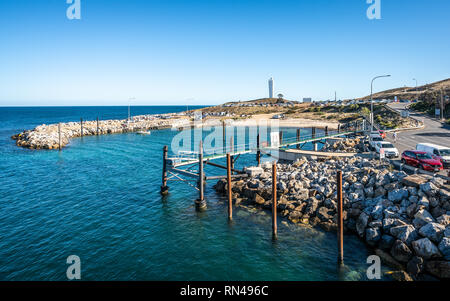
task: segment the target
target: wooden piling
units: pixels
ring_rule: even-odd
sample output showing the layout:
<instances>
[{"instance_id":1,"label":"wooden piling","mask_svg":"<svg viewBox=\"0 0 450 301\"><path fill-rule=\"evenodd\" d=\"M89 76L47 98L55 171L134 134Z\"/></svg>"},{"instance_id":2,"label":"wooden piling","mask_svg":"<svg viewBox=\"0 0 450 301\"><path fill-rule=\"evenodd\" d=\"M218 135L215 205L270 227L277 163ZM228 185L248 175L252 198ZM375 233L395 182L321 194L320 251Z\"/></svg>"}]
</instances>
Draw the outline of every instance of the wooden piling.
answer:
<instances>
[{"instance_id":1,"label":"wooden piling","mask_svg":"<svg viewBox=\"0 0 450 301\"><path fill-rule=\"evenodd\" d=\"M227 190L228 198L228 218L231 222L232 218L232 189L231 170L231 157L229 153L227 153L227 184L228 192Z\"/></svg>"},{"instance_id":2,"label":"wooden piling","mask_svg":"<svg viewBox=\"0 0 450 301\"><path fill-rule=\"evenodd\" d=\"M300 142L301 138L301 129L297 129L296 134L296 138L297 142L299 142ZM299 143L295 146L297 147L295 148L300 149L300 145Z\"/></svg>"},{"instance_id":3,"label":"wooden piling","mask_svg":"<svg viewBox=\"0 0 450 301\"><path fill-rule=\"evenodd\" d=\"M200 141L199 148L199 170L198 174L199 176L198 180L199 198L195 201L196 209L199 211L206 209L206 203L204 199L204 175L203 152L203 148L202 141Z\"/></svg>"},{"instance_id":4,"label":"wooden piling","mask_svg":"<svg viewBox=\"0 0 450 301\"><path fill-rule=\"evenodd\" d=\"M97 117L96 130L96 134L98 137L99 133L99 117Z\"/></svg>"},{"instance_id":5,"label":"wooden piling","mask_svg":"<svg viewBox=\"0 0 450 301\"><path fill-rule=\"evenodd\" d=\"M340 129L341 125L339 123L338 125L338 129L337 130L338 134L340 134Z\"/></svg>"},{"instance_id":6,"label":"wooden piling","mask_svg":"<svg viewBox=\"0 0 450 301\"><path fill-rule=\"evenodd\" d=\"M160 192L163 196L164 195L168 194L167 177L167 164L168 150L168 146L164 146L163 149L163 159L162 178L162 183Z\"/></svg>"},{"instance_id":7,"label":"wooden piling","mask_svg":"<svg viewBox=\"0 0 450 301\"><path fill-rule=\"evenodd\" d=\"M311 138L314 139L316 138L316 128L314 127L312 127L312 131ZM313 147L314 151L317 151L317 145L316 141L311 142L313 143Z\"/></svg>"},{"instance_id":8,"label":"wooden piling","mask_svg":"<svg viewBox=\"0 0 450 301\"><path fill-rule=\"evenodd\" d=\"M232 154L234 151L234 139L233 135L230 139L230 153ZM234 170L234 157L235 156L231 155L231 169Z\"/></svg>"},{"instance_id":9,"label":"wooden piling","mask_svg":"<svg viewBox=\"0 0 450 301\"><path fill-rule=\"evenodd\" d=\"M226 131L225 120L223 120L222 123L222 130L223 146L223 153L226 153Z\"/></svg>"},{"instance_id":10,"label":"wooden piling","mask_svg":"<svg viewBox=\"0 0 450 301\"><path fill-rule=\"evenodd\" d=\"M257 137L257 145L256 160L259 167L261 163L261 159L260 142L260 135L258 132Z\"/></svg>"},{"instance_id":11,"label":"wooden piling","mask_svg":"<svg viewBox=\"0 0 450 301\"><path fill-rule=\"evenodd\" d=\"M80 118L80 122L81 132L81 137L83 137L83 120L84 119Z\"/></svg>"},{"instance_id":12,"label":"wooden piling","mask_svg":"<svg viewBox=\"0 0 450 301\"><path fill-rule=\"evenodd\" d=\"M61 152L62 145L61 140L61 123L58 123L58 142L59 140L58 147Z\"/></svg>"},{"instance_id":13,"label":"wooden piling","mask_svg":"<svg viewBox=\"0 0 450 301\"><path fill-rule=\"evenodd\" d=\"M272 167L272 196L273 200L272 209L272 235L273 239L277 239L277 169L276 162L273 162Z\"/></svg>"},{"instance_id":14,"label":"wooden piling","mask_svg":"<svg viewBox=\"0 0 450 301\"><path fill-rule=\"evenodd\" d=\"M283 140L283 131L280 131L279 134L279 143L281 147Z\"/></svg>"},{"instance_id":15,"label":"wooden piling","mask_svg":"<svg viewBox=\"0 0 450 301\"><path fill-rule=\"evenodd\" d=\"M328 134L328 126L325 126L325 135L327 138Z\"/></svg>"},{"instance_id":16,"label":"wooden piling","mask_svg":"<svg viewBox=\"0 0 450 301\"><path fill-rule=\"evenodd\" d=\"M337 220L338 226L338 234L337 232L338 240L338 262L339 264L343 264L344 260L343 239L343 204L342 183L342 171L339 170L337 173L337 192L338 222Z\"/></svg>"}]
</instances>

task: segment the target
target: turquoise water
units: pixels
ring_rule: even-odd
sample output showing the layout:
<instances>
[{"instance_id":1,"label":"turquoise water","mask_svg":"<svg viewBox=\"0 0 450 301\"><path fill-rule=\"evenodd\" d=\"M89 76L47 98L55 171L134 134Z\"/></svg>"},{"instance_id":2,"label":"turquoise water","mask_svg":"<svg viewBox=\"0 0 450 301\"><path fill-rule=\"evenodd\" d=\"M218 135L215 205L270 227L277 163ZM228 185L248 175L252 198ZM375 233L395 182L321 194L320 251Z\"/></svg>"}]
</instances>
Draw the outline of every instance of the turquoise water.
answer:
<instances>
[{"instance_id":1,"label":"turquoise water","mask_svg":"<svg viewBox=\"0 0 450 301\"><path fill-rule=\"evenodd\" d=\"M230 224L227 220L227 209L222 198L212 189L213 181L206 186L207 212L197 213L193 205L198 192L184 183L170 182L170 194L164 198L160 196L162 146L169 144L176 132L169 130L153 131L150 136L127 134L77 138L63 151L36 151L17 148L9 137L25 128L31 128L38 124L62 121L78 121L81 115L86 119L94 119L98 115L114 118L127 114L124 107L92 108L0 108L0 119L2 126L0 133L0 262L0 280L66 280L66 257L74 254L81 258L82 280L336 280L343 279L352 280L365 279L368 251L355 236L345 237L345 259L348 269L343 273L339 272L336 264L337 252L336 234L287 224L279 218L279 240L273 243L271 236L271 220L269 212L234 209L234 221ZM139 113L182 111L185 107L139 107ZM244 155L237 162L238 167L254 162L255 155ZM217 170L206 168L207 175L217 174ZM293 130L285 135L296 135Z\"/></svg>"}]
</instances>

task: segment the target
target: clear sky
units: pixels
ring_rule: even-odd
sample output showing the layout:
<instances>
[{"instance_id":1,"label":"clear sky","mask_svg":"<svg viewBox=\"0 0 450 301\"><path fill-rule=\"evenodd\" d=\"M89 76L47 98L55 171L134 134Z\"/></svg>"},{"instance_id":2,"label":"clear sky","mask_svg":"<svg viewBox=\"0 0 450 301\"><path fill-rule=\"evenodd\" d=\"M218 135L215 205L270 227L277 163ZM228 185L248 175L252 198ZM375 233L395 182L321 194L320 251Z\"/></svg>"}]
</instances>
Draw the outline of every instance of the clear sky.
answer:
<instances>
[{"instance_id":1,"label":"clear sky","mask_svg":"<svg viewBox=\"0 0 450 301\"><path fill-rule=\"evenodd\" d=\"M375 91L404 86L415 86L414 77L421 85L450 77L450 0L381 0L381 20L369 20L365 14L369 4L364 0L161 0L81 0L81 20L70 20L66 18L67 0L0 0L0 105L127 105L131 96L133 105L194 104L216 104L224 102L259 98L268 96L267 79L273 75L275 82L275 94L282 93L289 99L299 100L306 96L315 99L333 99L335 89L340 99L369 95L371 77L382 74L392 74L392 78L376 80Z\"/></svg>"}]
</instances>

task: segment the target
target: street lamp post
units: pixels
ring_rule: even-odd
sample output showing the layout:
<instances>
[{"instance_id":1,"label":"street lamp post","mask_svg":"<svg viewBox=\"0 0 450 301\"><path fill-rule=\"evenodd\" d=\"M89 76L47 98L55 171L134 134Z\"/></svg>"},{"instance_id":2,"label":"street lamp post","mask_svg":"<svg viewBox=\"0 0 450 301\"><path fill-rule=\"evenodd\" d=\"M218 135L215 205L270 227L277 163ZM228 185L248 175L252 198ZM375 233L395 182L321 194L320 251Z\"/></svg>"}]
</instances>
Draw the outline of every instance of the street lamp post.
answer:
<instances>
[{"instance_id":1,"label":"street lamp post","mask_svg":"<svg viewBox=\"0 0 450 301\"><path fill-rule=\"evenodd\" d=\"M416 101L418 101L418 84L417 79L414 78L413 80L416 82Z\"/></svg>"},{"instance_id":2,"label":"street lamp post","mask_svg":"<svg viewBox=\"0 0 450 301\"><path fill-rule=\"evenodd\" d=\"M373 83L376 79L385 77L389 77L392 75L384 75L380 76L377 76L372 79L371 84L371 117L370 115L371 123L371 133L373 130L374 115L373 110Z\"/></svg>"}]
</instances>

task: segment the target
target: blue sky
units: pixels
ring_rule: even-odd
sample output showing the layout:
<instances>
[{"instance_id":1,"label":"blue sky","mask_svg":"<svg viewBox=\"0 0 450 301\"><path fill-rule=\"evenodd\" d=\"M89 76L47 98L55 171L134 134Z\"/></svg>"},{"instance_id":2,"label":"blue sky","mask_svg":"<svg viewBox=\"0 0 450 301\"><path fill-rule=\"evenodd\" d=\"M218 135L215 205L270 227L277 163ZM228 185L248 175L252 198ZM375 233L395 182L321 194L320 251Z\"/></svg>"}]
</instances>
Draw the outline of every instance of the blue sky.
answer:
<instances>
[{"instance_id":1,"label":"blue sky","mask_svg":"<svg viewBox=\"0 0 450 301\"><path fill-rule=\"evenodd\" d=\"M366 16L367 0L312 0L308 1L260 0L185 0L144 0L81 0L81 20L67 20L66 15L66 0L0 0L0 105L126 105L133 96L132 105L197 104L216 104L228 101L245 100L266 97L268 93L267 80L272 75L275 80L275 92L284 94L286 98L297 100L307 96L316 99L333 99L335 89L339 98L353 98L369 94L371 77L382 74L392 74L392 78L377 80L375 91L404 86L415 86L413 78L417 78L420 85L450 77L450 17L450 0L381 0L381 20L369 20Z\"/></svg>"}]
</instances>

